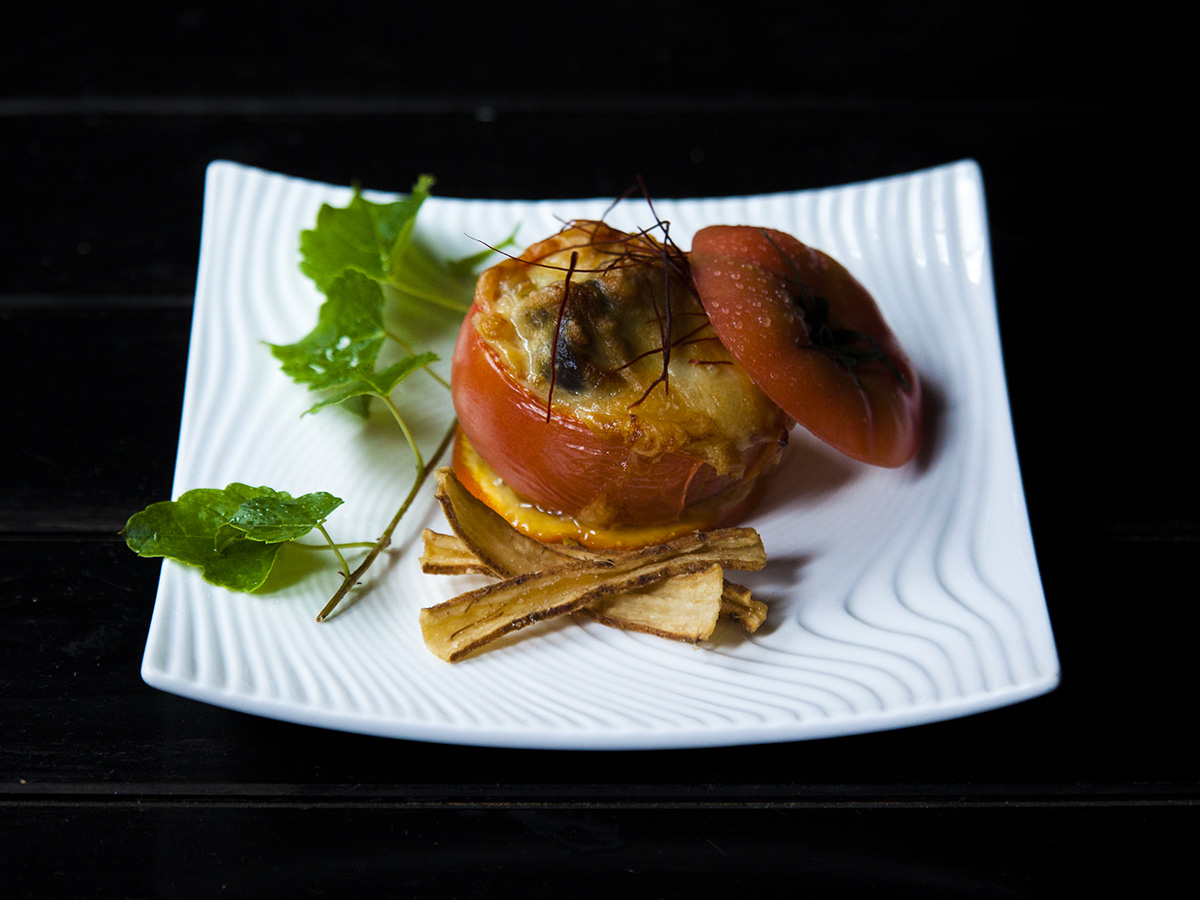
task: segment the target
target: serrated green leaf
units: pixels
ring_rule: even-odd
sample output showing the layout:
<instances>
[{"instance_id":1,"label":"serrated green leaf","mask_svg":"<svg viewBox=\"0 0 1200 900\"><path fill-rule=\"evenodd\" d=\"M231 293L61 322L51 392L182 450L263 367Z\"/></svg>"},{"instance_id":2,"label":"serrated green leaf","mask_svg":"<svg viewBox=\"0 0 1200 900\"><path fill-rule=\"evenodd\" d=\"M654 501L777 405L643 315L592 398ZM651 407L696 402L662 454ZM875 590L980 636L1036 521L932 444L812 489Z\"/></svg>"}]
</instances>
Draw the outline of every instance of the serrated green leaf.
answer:
<instances>
[{"instance_id":1,"label":"serrated green leaf","mask_svg":"<svg viewBox=\"0 0 1200 900\"><path fill-rule=\"evenodd\" d=\"M474 276L468 272L458 271L454 263L440 258L418 241L414 240L408 243L397 256L397 261L389 272L388 283L406 300L433 304L453 311L460 317L469 307L473 296Z\"/></svg>"},{"instance_id":2,"label":"serrated green leaf","mask_svg":"<svg viewBox=\"0 0 1200 900\"><path fill-rule=\"evenodd\" d=\"M444 259L414 239L417 216L435 181L431 176L422 175L407 196L385 204L368 201L357 189L346 207L322 206L318 213L316 228L301 232L301 269L325 293L340 275L354 270L378 282L396 288L402 300L431 303L463 314L472 300L475 270L491 251L485 251L458 262Z\"/></svg>"},{"instance_id":3,"label":"serrated green leaf","mask_svg":"<svg viewBox=\"0 0 1200 900\"><path fill-rule=\"evenodd\" d=\"M364 378L342 385L324 399L306 411L305 415L317 412L325 407L341 403L354 398L374 396L385 399L397 385L415 371L438 360L438 356L430 351L408 357L383 370L367 374Z\"/></svg>"},{"instance_id":4,"label":"serrated green leaf","mask_svg":"<svg viewBox=\"0 0 1200 900\"><path fill-rule=\"evenodd\" d=\"M325 203L319 210L316 227L301 233L301 269L323 292L340 275L349 270L357 270L380 282L387 281L390 269L398 263L411 238L418 212L434 183L433 177L422 175L409 195L389 203L367 201L357 189L348 206L338 208Z\"/></svg>"},{"instance_id":5,"label":"serrated green leaf","mask_svg":"<svg viewBox=\"0 0 1200 900\"><path fill-rule=\"evenodd\" d=\"M230 525L244 507L252 509L261 502L286 504L298 502L289 495L266 487L254 487L234 482L221 489L197 489L186 492L176 500L153 504L129 519L124 530L127 545L141 557L163 557L200 568L206 581L225 588L247 592L255 590L264 583L285 540L270 542L248 538L245 530ZM342 502L326 494L310 494L300 498L320 498L303 502L310 515L329 506L330 498L337 501L329 511ZM311 526L298 536L308 533Z\"/></svg>"},{"instance_id":6,"label":"serrated green leaf","mask_svg":"<svg viewBox=\"0 0 1200 900\"><path fill-rule=\"evenodd\" d=\"M343 503L341 499L326 492L310 493L294 498L282 492L273 496L261 496L249 499L242 504L228 523L231 527L243 533L246 539L264 543L276 543L294 540L304 536L323 523L331 513Z\"/></svg>"},{"instance_id":7,"label":"serrated green leaf","mask_svg":"<svg viewBox=\"0 0 1200 900\"><path fill-rule=\"evenodd\" d=\"M383 291L381 286L361 273L351 271L341 275L330 285L325 302L319 312L317 326L297 343L285 345L268 344L285 373L311 390L326 392L326 396L305 414L358 397L377 396L385 399L399 382L418 369L437 361L438 356L431 352L411 355L381 370L376 369L377 359L386 336L382 324Z\"/></svg>"},{"instance_id":8,"label":"serrated green leaf","mask_svg":"<svg viewBox=\"0 0 1200 900\"><path fill-rule=\"evenodd\" d=\"M283 371L296 382L307 385L311 390L328 390L362 378L362 373L372 371L385 337L382 321L383 293L379 284L359 272L350 271L340 275L329 287L326 300L319 309L317 326L294 344L269 344L272 353L280 361Z\"/></svg>"}]
</instances>

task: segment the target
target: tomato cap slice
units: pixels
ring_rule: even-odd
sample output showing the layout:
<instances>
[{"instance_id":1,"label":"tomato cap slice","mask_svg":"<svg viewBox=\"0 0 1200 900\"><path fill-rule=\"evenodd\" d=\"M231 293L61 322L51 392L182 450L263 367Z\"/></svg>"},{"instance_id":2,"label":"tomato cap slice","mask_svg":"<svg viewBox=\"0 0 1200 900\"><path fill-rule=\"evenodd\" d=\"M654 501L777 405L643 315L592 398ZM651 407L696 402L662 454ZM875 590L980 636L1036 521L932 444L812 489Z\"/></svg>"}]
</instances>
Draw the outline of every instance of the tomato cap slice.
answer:
<instances>
[{"instance_id":1,"label":"tomato cap slice","mask_svg":"<svg viewBox=\"0 0 1200 900\"><path fill-rule=\"evenodd\" d=\"M921 389L917 373L882 316L872 295L836 260L780 231L750 226L710 226L696 233L689 258L696 289L720 340L770 398L812 434L852 458L883 467L899 467L914 457L923 437Z\"/></svg>"}]
</instances>

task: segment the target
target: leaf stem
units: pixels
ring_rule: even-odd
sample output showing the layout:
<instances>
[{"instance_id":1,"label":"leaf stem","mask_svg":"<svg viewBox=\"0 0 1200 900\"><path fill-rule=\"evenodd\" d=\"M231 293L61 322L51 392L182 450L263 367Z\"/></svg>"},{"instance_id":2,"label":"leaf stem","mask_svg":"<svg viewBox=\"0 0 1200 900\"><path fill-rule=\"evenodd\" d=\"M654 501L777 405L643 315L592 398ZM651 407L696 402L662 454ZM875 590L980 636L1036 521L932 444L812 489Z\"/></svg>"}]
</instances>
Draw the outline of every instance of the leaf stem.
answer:
<instances>
[{"instance_id":1,"label":"leaf stem","mask_svg":"<svg viewBox=\"0 0 1200 900\"><path fill-rule=\"evenodd\" d=\"M404 435L415 458L415 464L419 477L424 468L423 458L417 443L398 408L388 395L377 394L393 415Z\"/></svg>"},{"instance_id":2,"label":"leaf stem","mask_svg":"<svg viewBox=\"0 0 1200 900\"><path fill-rule=\"evenodd\" d=\"M430 289L425 289L416 285L402 281L393 277L388 282L396 289L419 299L424 300L442 308L462 314L466 313L471 305L451 300L434 290Z\"/></svg>"},{"instance_id":3,"label":"leaf stem","mask_svg":"<svg viewBox=\"0 0 1200 900\"><path fill-rule=\"evenodd\" d=\"M292 541L291 546L298 549L324 552L333 549L339 550L352 549L361 549L373 547L373 542L369 541L353 542L345 542L333 544L308 544L297 541Z\"/></svg>"},{"instance_id":4,"label":"leaf stem","mask_svg":"<svg viewBox=\"0 0 1200 900\"><path fill-rule=\"evenodd\" d=\"M318 523L316 527L324 537L327 542L329 547L334 553L342 567L341 571L344 577L349 571L349 567L338 546L334 542L322 523Z\"/></svg>"},{"instance_id":5,"label":"leaf stem","mask_svg":"<svg viewBox=\"0 0 1200 900\"><path fill-rule=\"evenodd\" d=\"M347 576L337 591L316 618L316 622L322 622L329 616L340 602L359 581L384 549L390 545L392 534L411 505L419 491L448 447L455 434L457 419L450 426L430 461L419 465L417 477L402 505L363 561L354 572ZM404 431L413 446L419 462L421 457L415 446L407 429L400 420Z\"/></svg>"},{"instance_id":6,"label":"leaf stem","mask_svg":"<svg viewBox=\"0 0 1200 900\"><path fill-rule=\"evenodd\" d=\"M412 348L408 342L395 333L385 328L383 334L395 342L406 352L411 356L416 355L416 351ZM449 391L451 384L429 366L427 365L422 367L425 372Z\"/></svg>"}]
</instances>

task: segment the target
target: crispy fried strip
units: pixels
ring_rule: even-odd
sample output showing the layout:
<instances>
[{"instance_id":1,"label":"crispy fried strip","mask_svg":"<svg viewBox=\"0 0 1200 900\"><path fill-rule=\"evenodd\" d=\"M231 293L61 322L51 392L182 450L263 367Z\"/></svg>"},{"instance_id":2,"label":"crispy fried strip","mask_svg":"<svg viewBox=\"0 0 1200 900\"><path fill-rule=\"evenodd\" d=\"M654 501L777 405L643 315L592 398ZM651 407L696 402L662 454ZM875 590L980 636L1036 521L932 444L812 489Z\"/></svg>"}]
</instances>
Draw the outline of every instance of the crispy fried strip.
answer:
<instances>
[{"instance_id":1,"label":"crispy fried strip","mask_svg":"<svg viewBox=\"0 0 1200 900\"><path fill-rule=\"evenodd\" d=\"M440 657L452 662L502 635L547 618L589 607L600 622L695 642L710 635L725 593L722 568L761 569L767 558L760 538L752 528L733 528L689 535L653 547L610 555L559 552L523 534L467 491L448 467L438 471L438 499L455 534L454 538L426 530L422 569L439 573L480 572L505 579L421 611L421 628L428 648ZM690 577L702 572L708 573L700 579Z\"/></svg>"},{"instance_id":2,"label":"crispy fried strip","mask_svg":"<svg viewBox=\"0 0 1200 900\"><path fill-rule=\"evenodd\" d=\"M426 645L436 655L451 662L503 635L543 619L571 612L596 599L638 589L670 577L692 573L715 564L737 569L757 569L765 565L765 553L757 533L750 529L725 529L712 532L698 532L658 545L604 559L571 561L534 573L520 574L464 594L420 612L420 622Z\"/></svg>"},{"instance_id":3,"label":"crispy fried strip","mask_svg":"<svg viewBox=\"0 0 1200 900\"><path fill-rule=\"evenodd\" d=\"M433 574L449 574L489 573L467 544L455 536L439 534L426 529L425 553L421 558L423 571ZM767 605L753 598L749 588L724 578L721 598L720 615L730 619L750 634L764 622L768 609ZM658 614L650 611L650 604L617 604L614 598L604 601L602 610L594 606L579 611L604 625L656 634L651 616ZM640 593L647 595L661 590L671 592L665 583ZM660 636L684 640L692 639L671 633ZM595 554L584 554L593 558Z\"/></svg>"},{"instance_id":4,"label":"crispy fried strip","mask_svg":"<svg viewBox=\"0 0 1200 900\"><path fill-rule=\"evenodd\" d=\"M721 610L723 575L720 565L714 565L693 574L677 576L657 583L646 588L597 599L580 608L578 612L602 624L692 643L699 643L712 635Z\"/></svg>"},{"instance_id":5,"label":"crispy fried strip","mask_svg":"<svg viewBox=\"0 0 1200 900\"><path fill-rule=\"evenodd\" d=\"M572 612L596 599L641 588L661 580L695 572L710 567L714 561L702 557L685 559L671 558L646 561L631 567L617 567L610 564L575 564L513 577L464 594L436 606L420 610L420 623L426 647L445 661L454 662L499 637L539 621Z\"/></svg>"},{"instance_id":6,"label":"crispy fried strip","mask_svg":"<svg viewBox=\"0 0 1200 900\"><path fill-rule=\"evenodd\" d=\"M748 633L753 633L764 623L768 610L767 605L753 597L750 589L742 585L725 580L721 600L721 614L733 621Z\"/></svg>"},{"instance_id":7,"label":"crispy fried strip","mask_svg":"<svg viewBox=\"0 0 1200 900\"><path fill-rule=\"evenodd\" d=\"M488 567L461 539L454 535L445 535L426 528L423 532L423 552L420 558L421 570L427 574L452 575L479 574L500 577L500 574Z\"/></svg>"},{"instance_id":8,"label":"crispy fried strip","mask_svg":"<svg viewBox=\"0 0 1200 900\"><path fill-rule=\"evenodd\" d=\"M516 530L505 519L474 497L457 478L450 467L444 467L436 473L438 484L436 496L453 531L482 562L488 568L504 578L553 567L563 563L562 557L539 542Z\"/></svg>"}]
</instances>

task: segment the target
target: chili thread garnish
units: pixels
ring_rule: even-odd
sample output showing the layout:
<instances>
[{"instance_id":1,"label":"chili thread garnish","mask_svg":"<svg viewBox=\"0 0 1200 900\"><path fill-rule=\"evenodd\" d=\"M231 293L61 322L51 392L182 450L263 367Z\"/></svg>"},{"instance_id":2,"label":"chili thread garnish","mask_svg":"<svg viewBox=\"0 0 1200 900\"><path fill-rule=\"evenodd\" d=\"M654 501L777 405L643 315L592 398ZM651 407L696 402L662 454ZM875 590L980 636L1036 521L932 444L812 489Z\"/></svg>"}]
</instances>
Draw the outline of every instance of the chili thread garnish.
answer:
<instances>
[{"instance_id":1,"label":"chili thread garnish","mask_svg":"<svg viewBox=\"0 0 1200 900\"><path fill-rule=\"evenodd\" d=\"M546 410L546 422L550 422L553 397L557 377L558 359L558 347L562 322L568 302L572 277L575 271L579 256L578 251L572 251L568 268L564 279L563 294L555 324L554 335L550 353L550 382Z\"/></svg>"},{"instance_id":2,"label":"chili thread garnish","mask_svg":"<svg viewBox=\"0 0 1200 900\"><path fill-rule=\"evenodd\" d=\"M706 320L704 323L672 342L672 347L680 346L708 341L718 340L715 335L704 337L695 337L711 324ZM639 354L616 368L603 373L607 376L615 374L635 364L640 360L661 352L661 349L651 349Z\"/></svg>"},{"instance_id":3,"label":"chili thread garnish","mask_svg":"<svg viewBox=\"0 0 1200 900\"><path fill-rule=\"evenodd\" d=\"M662 383L666 396L670 394L669 375L669 367L672 343L671 337L673 315L671 291L671 270L669 265L668 248L670 243L669 224L660 220L654 212L653 206L647 195L647 201L655 218L663 228L664 241L660 243L661 250L660 255L662 267L665 315L659 316L661 351L663 361L660 373L649 385L640 398L629 406L635 408L645 401L658 385ZM657 299L654 306L657 315Z\"/></svg>"}]
</instances>

